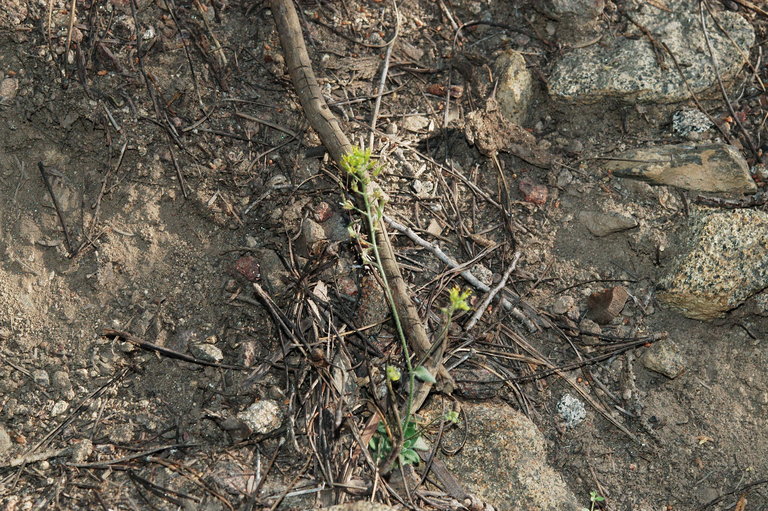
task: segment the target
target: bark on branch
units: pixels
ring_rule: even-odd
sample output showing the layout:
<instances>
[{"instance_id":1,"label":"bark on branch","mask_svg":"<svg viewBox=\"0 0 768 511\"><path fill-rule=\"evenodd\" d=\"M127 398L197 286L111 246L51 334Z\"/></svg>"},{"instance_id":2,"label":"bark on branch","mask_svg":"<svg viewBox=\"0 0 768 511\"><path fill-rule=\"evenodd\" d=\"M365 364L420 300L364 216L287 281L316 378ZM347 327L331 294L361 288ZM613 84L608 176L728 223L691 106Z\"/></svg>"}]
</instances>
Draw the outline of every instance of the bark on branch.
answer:
<instances>
[{"instance_id":1,"label":"bark on branch","mask_svg":"<svg viewBox=\"0 0 768 511\"><path fill-rule=\"evenodd\" d=\"M342 157L351 151L353 146L325 101L313 70L305 45L300 23L292 0L271 0L271 6L289 74L305 114L311 126L317 133L334 162L341 168ZM411 299L408 287L402 276L388 235L384 223L380 221L377 226L377 237L383 268L393 293L396 308L400 317L408 343L417 359L425 358L433 351L430 339ZM444 392L452 392L454 385L454 381L440 361L427 359L425 365L436 375ZM424 384L420 388L414 401L414 409L418 409L429 392L429 384Z\"/></svg>"}]
</instances>

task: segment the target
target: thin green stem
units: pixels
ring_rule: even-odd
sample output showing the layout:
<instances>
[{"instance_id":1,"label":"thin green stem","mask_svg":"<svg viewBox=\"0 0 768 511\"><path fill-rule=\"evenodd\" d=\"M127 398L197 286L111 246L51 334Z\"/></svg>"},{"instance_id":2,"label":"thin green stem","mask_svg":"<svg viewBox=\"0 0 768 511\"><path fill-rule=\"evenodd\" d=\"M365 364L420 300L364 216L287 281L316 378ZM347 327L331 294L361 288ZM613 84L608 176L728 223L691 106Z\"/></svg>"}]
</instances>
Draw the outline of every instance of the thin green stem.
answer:
<instances>
[{"instance_id":1,"label":"thin green stem","mask_svg":"<svg viewBox=\"0 0 768 511\"><path fill-rule=\"evenodd\" d=\"M415 382L415 378L406 339L388 280L383 268L377 242L376 229L368 195L367 184L361 181L363 186L361 191L366 210L365 214L371 238L371 245L373 249L377 270L381 276L384 286L385 295L391 310L396 328L403 350L408 377L408 382L409 386L407 396L407 402L404 422L406 425L410 422L413 397Z\"/></svg>"}]
</instances>

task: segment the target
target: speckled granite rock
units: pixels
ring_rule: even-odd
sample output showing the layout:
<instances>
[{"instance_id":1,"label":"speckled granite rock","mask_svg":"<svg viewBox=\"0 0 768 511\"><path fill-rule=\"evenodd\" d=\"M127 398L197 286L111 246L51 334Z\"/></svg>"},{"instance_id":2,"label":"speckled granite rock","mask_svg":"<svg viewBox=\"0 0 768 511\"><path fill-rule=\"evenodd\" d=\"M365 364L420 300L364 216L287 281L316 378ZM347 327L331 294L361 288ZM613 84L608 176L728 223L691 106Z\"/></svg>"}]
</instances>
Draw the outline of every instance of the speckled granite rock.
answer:
<instances>
[{"instance_id":1,"label":"speckled granite rock","mask_svg":"<svg viewBox=\"0 0 768 511\"><path fill-rule=\"evenodd\" d=\"M694 218L689 235L683 237L689 241L688 250L675 260L671 269L658 283L658 297L661 302L679 311L689 318L707 320L721 317L728 311L740 305L748 298L768 286L768 213L746 209L721 211L704 210Z\"/></svg>"},{"instance_id":2,"label":"speckled granite rock","mask_svg":"<svg viewBox=\"0 0 768 511\"><path fill-rule=\"evenodd\" d=\"M617 159L605 161L604 168L612 172L614 176L635 179L661 185L669 185L691 190L728 193L754 193L757 188L749 173L748 164L738 150L732 146L720 143L697 145L677 144L627 150L613 157Z\"/></svg>"},{"instance_id":3,"label":"speckled granite rock","mask_svg":"<svg viewBox=\"0 0 768 511\"><path fill-rule=\"evenodd\" d=\"M479 497L498 511L526 510L531 511L581 511L577 499L564 483L559 473L546 464L545 440L534 424L523 414L508 406L488 403L478 404L463 403L461 417L466 423L467 439L460 455L447 457L444 460L448 468L460 481L467 491Z\"/></svg>"},{"instance_id":4,"label":"speckled granite rock","mask_svg":"<svg viewBox=\"0 0 768 511\"><path fill-rule=\"evenodd\" d=\"M561 100L577 103L595 103L608 98L632 101L671 103L690 99L690 93L669 55L665 55L664 68L660 66L653 48L648 39L634 24L629 23L627 34L612 39L608 34L597 44L565 54L556 65L549 81L550 94ZM700 22L698 0L668 0L667 4L673 12L666 12L641 1L638 9L627 11L633 20L647 28L659 43L666 43L678 61L693 92L698 94L717 85L717 80ZM737 50L724 34L715 27L715 21L707 14L707 29L721 76L726 80L731 79L742 66L743 61ZM749 23L736 12L718 12L716 21L747 55L756 35Z\"/></svg>"}]
</instances>

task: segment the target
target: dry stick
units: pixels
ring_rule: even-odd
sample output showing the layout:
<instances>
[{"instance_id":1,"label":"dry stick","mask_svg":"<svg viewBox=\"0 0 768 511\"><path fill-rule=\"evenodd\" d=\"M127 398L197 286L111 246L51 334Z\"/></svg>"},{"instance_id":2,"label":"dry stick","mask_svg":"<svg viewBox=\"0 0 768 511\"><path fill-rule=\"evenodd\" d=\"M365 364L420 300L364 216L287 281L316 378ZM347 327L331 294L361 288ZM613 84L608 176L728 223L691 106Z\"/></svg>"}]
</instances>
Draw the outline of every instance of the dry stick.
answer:
<instances>
[{"instance_id":1,"label":"dry stick","mask_svg":"<svg viewBox=\"0 0 768 511\"><path fill-rule=\"evenodd\" d=\"M68 252L70 258L74 257L77 253L73 248L68 232L62 209L50 182L47 172L42 162L38 162L38 166L44 182L51 197L62 228Z\"/></svg>"},{"instance_id":2,"label":"dry stick","mask_svg":"<svg viewBox=\"0 0 768 511\"><path fill-rule=\"evenodd\" d=\"M172 358L199 365L228 369L241 370L247 370L248 368L241 366L217 363L196 358L189 355L151 343L145 341L129 333L112 329L104 329L101 334L106 337L116 337L135 345L142 349L160 354Z\"/></svg>"},{"instance_id":3,"label":"dry stick","mask_svg":"<svg viewBox=\"0 0 768 511\"><path fill-rule=\"evenodd\" d=\"M706 25L704 13L704 6L706 2L699 3L700 11L700 21L703 32L714 71L724 100L732 117L738 126L747 142L750 149L757 161L760 161L760 156L749 135L735 111L729 99L720 75L718 63L711 44ZM709 7L707 4L707 9L709 12ZM712 16L711 11L709 16Z\"/></svg>"},{"instance_id":4,"label":"dry stick","mask_svg":"<svg viewBox=\"0 0 768 511\"><path fill-rule=\"evenodd\" d=\"M353 146L342 130L338 121L328 107L314 73L305 45L299 21L292 0L271 0L273 17L277 27L290 76L308 121L319 136L326 149L336 164L341 166L344 156L352 151ZM390 240L383 222L379 221L376 226L377 233L373 233L381 242L379 249L384 272L391 287L396 309L402 323L408 342L417 357L422 357L430 352L431 344L428 334L409 295L408 287L400 272ZM446 393L452 391L454 383L441 361L432 361ZM428 394L431 384L422 381L418 394L414 399L414 410L418 410Z\"/></svg>"},{"instance_id":5,"label":"dry stick","mask_svg":"<svg viewBox=\"0 0 768 511\"><path fill-rule=\"evenodd\" d=\"M395 33L389 42L385 54L379 86L374 106L371 122L371 127L368 146L370 150L373 150L374 138L381 102L385 87L388 73L391 56L394 45L399 33L400 21L400 17L396 2L393 0L396 17L396 24Z\"/></svg>"},{"instance_id":6,"label":"dry stick","mask_svg":"<svg viewBox=\"0 0 768 511\"><path fill-rule=\"evenodd\" d=\"M490 290L483 299L481 303L477 306L476 310L464 327L465 331L470 331L481 317L485 310L494 298L505 286L511 274L515 270L521 255L518 251L514 256L512 262L500 281L497 286Z\"/></svg>"},{"instance_id":7,"label":"dry stick","mask_svg":"<svg viewBox=\"0 0 768 511\"><path fill-rule=\"evenodd\" d=\"M456 260L449 256L437 245L429 242L423 239L411 229L397 222L389 217L384 216L384 221L394 229L406 235L418 245L431 251L440 260L452 268L458 268L460 265ZM508 300L502 297L500 300L501 305L512 314L513 317L525 325L529 331L534 332L538 330L535 324L518 308ZM468 270L464 270L460 274L470 285L485 293L491 293L491 288L482 282ZM513 294L515 299L520 298Z\"/></svg>"}]
</instances>

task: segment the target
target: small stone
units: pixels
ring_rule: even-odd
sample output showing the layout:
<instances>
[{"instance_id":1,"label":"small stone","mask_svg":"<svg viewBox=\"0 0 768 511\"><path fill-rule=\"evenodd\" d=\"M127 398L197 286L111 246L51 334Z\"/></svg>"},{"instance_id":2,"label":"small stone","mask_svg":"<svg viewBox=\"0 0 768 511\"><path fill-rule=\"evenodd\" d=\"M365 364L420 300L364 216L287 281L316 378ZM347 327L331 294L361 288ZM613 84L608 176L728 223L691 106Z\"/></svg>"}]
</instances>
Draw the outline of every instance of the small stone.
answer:
<instances>
[{"instance_id":1,"label":"small stone","mask_svg":"<svg viewBox=\"0 0 768 511\"><path fill-rule=\"evenodd\" d=\"M93 445L91 439L84 438L77 442L73 443L70 454L72 463L83 463L87 461L93 451Z\"/></svg>"},{"instance_id":2,"label":"small stone","mask_svg":"<svg viewBox=\"0 0 768 511\"><path fill-rule=\"evenodd\" d=\"M425 130L429 127L430 123L430 119L424 116L418 115L406 115L403 120L402 125L405 130L413 132L420 132Z\"/></svg>"},{"instance_id":3,"label":"small stone","mask_svg":"<svg viewBox=\"0 0 768 511\"><path fill-rule=\"evenodd\" d=\"M551 308L553 314L562 315L566 314L571 308L575 306L575 299L570 296L560 295L555 301L552 305Z\"/></svg>"},{"instance_id":4,"label":"small stone","mask_svg":"<svg viewBox=\"0 0 768 511\"><path fill-rule=\"evenodd\" d=\"M682 137L687 137L692 133L703 133L714 127L708 116L700 110L688 108L685 108L674 113L672 117L672 129L675 134Z\"/></svg>"},{"instance_id":5,"label":"small stone","mask_svg":"<svg viewBox=\"0 0 768 511\"><path fill-rule=\"evenodd\" d=\"M600 237L627 230L632 229L638 226L638 222L633 218L619 213L608 213L592 211L581 211L578 216L580 222L594 235Z\"/></svg>"},{"instance_id":6,"label":"small stone","mask_svg":"<svg viewBox=\"0 0 768 511\"><path fill-rule=\"evenodd\" d=\"M262 434L267 434L279 428L282 424L283 414L277 403L272 400L260 400L252 404L244 411L238 414L237 418L241 420L250 428L253 433Z\"/></svg>"},{"instance_id":7,"label":"small stone","mask_svg":"<svg viewBox=\"0 0 768 511\"><path fill-rule=\"evenodd\" d=\"M677 345L668 340L662 340L655 343L646 350L641 360L644 366L650 370L663 375L668 378L673 379L682 374L685 369L685 363Z\"/></svg>"},{"instance_id":8,"label":"small stone","mask_svg":"<svg viewBox=\"0 0 768 511\"><path fill-rule=\"evenodd\" d=\"M573 182L574 178L573 174L567 169L562 169L558 174L555 183L558 188L565 188Z\"/></svg>"},{"instance_id":9,"label":"small stone","mask_svg":"<svg viewBox=\"0 0 768 511\"><path fill-rule=\"evenodd\" d=\"M10 100L15 98L17 94L19 86L19 82L17 78L9 77L4 79L0 83L0 101L6 100Z\"/></svg>"},{"instance_id":10,"label":"small stone","mask_svg":"<svg viewBox=\"0 0 768 511\"><path fill-rule=\"evenodd\" d=\"M33 380L35 383L43 387L49 387L50 383L50 379L48 374L44 369L39 369L32 372Z\"/></svg>"},{"instance_id":11,"label":"small stone","mask_svg":"<svg viewBox=\"0 0 768 511\"><path fill-rule=\"evenodd\" d=\"M625 287L621 286L614 286L616 287L593 293L587 298L588 317L599 324L608 324L614 318L620 314L626 303L629 295Z\"/></svg>"},{"instance_id":12,"label":"small stone","mask_svg":"<svg viewBox=\"0 0 768 511\"><path fill-rule=\"evenodd\" d=\"M291 277L289 272L285 268L279 256L275 251L268 249L263 249L253 252L258 262L261 270L261 276L266 282L268 288L273 292L278 292L289 282Z\"/></svg>"},{"instance_id":13,"label":"small stone","mask_svg":"<svg viewBox=\"0 0 768 511\"><path fill-rule=\"evenodd\" d=\"M431 193L434 189L434 183L430 181L418 179L414 179L411 184L412 189L416 195L416 197L422 199L429 198Z\"/></svg>"},{"instance_id":14,"label":"small stone","mask_svg":"<svg viewBox=\"0 0 768 511\"><path fill-rule=\"evenodd\" d=\"M197 358L209 362L220 363L224 358L223 351L213 344L201 343L199 344L192 344L190 347L190 353Z\"/></svg>"},{"instance_id":15,"label":"small stone","mask_svg":"<svg viewBox=\"0 0 768 511\"><path fill-rule=\"evenodd\" d=\"M281 174L276 174L269 179L266 184L267 188L277 189L281 189L286 188L291 186L290 182L287 177Z\"/></svg>"},{"instance_id":16,"label":"small stone","mask_svg":"<svg viewBox=\"0 0 768 511\"><path fill-rule=\"evenodd\" d=\"M322 223L328 220L333 214L333 210L330 204L325 201L321 201L313 210L313 214L314 218L317 222Z\"/></svg>"},{"instance_id":17,"label":"small stone","mask_svg":"<svg viewBox=\"0 0 768 511\"><path fill-rule=\"evenodd\" d=\"M471 267L471 273L479 280L483 283L489 286L493 285L493 272L485 266L481 264L477 264Z\"/></svg>"},{"instance_id":18,"label":"small stone","mask_svg":"<svg viewBox=\"0 0 768 511\"><path fill-rule=\"evenodd\" d=\"M12 445L10 436L3 425L0 425L0 457L2 457L11 449Z\"/></svg>"},{"instance_id":19,"label":"small stone","mask_svg":"<svg viewBox=\"0 0 768 511\"><path fill-rule=\"evenodd\" d=\"M318 255L327 241L327 237L324 228L319 224L310 218L306 218L302 223L302 227L301 231L302 235L301 240L306 250L307 255Z\"/></svg>"},{"instance_id":20,"label":"small stone","mask_svg":"<svg viewBox=\"0 0 768 511\"><path fill-rule=\"evenodd\" d=\"M523 195L523 200L534 204L541 205L546 203L548 195L548 190L546 186L541 184L535 184L531 181L527 179L521 179L518 184L518 188Z\"/></svg>"},{"instance_id":21,"label":"small stone","mask_svg":"<svg viewBox=\"0 0 768 511\"><path fill-rule=\"evenodd\" d=\"M583 402L569 394L564 394L557 404L557 411L563 419L567 428L574 428L583 422L586 417L586 410Z\"/></svg>"},{"instance_id":22,"label":"small stone","mask_svg":"<svg viewBox=\"0 0 768 511\"><path fill-rule=\"evenodd\" d=\"M496 92L496 97L501 112L506 119L514 124L523 125L527 118L528 109L533 93L533 78L527 68L525 60L521 54L513 50L506 50L496 59L495 66L498 77Z\"/></svg>"},{"instance_id":23,"label":"small stone","mask_svg":"<svg viewBox=\"0 0 768 511\"><path fill-rule=\"evenodd\" d=\"M440 236L443 230L443 228L440 222L433 218L430 222L426 230L426 231L433 236Z\"/></svg>"},{"instance_id":24,"label":"small stone","mask_svg":"<svg viewBox=\"0 0 768 511\"><path fill-rule=\"evenodd\" d=\"M589 337L593 337L588 334L601 334L602 330L600 326L594 321L590 319L585 318L580 321L579 325L579 329L583 335Z\"/></svg>"},{"instance_id":25,"label":"small stone","mask_svg":"<svg viewBox=\"0 0 768 511\"><path fill-rule=\"evenodd\" d=\"M59 416L64 414L69 408L69 404L65 401L57 401L54 405L51 411L51 415L55 417L55 416Z\"/></svg>"},{"instance_id":26,"label":"small stone","mask_svg":"<svg viewBox=\"0 0 768 511\"><path fill-rule=\"evenodd\" d=\"M261 275L261 270L257 261L253 256L247 255L239 258L233 265L233 270L250 282L255 282L259 280Z\"/></svg>"},{"instance_id":27,"label":"small stone","mask_svg":"<svg viewBox=\"0 0 768 511\"><path fill-rule=\"evenodd\" d=\"M52 379L52 385L54 389L56 389L60 396L70 399L74 398L74 393L68 372L62 370L54 372Z\"/></svg>"},{"instance_id":28,"label":"small stone","mask_svg":"<svg viewBox=\"0 0 768 511\"><path fill-rule=\"evenodd\" d=\"M115 444L128 444L134 439L134 426L130 423L124 423L120 424L114 424L108 427L106 431L108 439Z\"/></svg>"}]
</instances>

